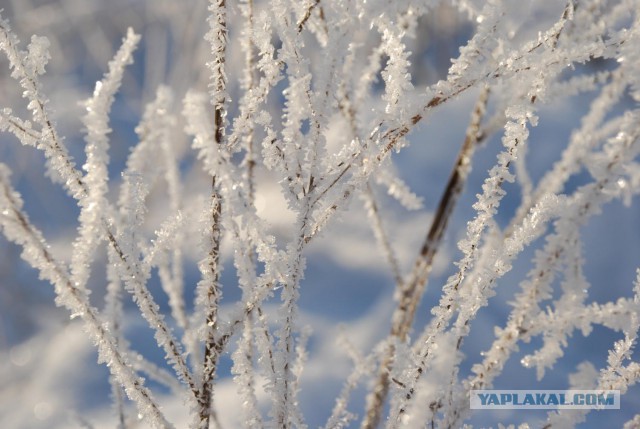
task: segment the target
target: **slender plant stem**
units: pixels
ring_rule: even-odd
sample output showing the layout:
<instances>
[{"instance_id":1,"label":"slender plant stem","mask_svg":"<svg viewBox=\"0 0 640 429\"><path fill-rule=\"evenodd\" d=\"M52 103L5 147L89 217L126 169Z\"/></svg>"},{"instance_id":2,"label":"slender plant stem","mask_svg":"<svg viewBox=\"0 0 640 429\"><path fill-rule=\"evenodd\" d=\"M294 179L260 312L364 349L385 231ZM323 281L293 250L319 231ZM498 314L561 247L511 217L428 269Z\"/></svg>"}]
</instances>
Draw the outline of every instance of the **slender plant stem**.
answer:
<instances>
[{"instance_id":1,"label":"slender plant stem","mask_svg":"<svg viewBox=\"0 0 640 429\"><path fill-rule=\"evenodd\" d=\"M206 293L205 302L205 342L202 378L198 396L199 429L209 429L211 419L219 426L216 415L213 409L213 383L219 358L222 352L214 338L218 327L218 311L220 296L220 260L222 196L214 174L211 183L211 246L208 257L209 283ZM212 13L210 26L215 30L211 36L211 40L215 58L212 67L212 77L214 112L214 145L223 145L225 136L226 96L226 78L224 72L227 36L226 5L225 0L213 0L210 9Z\"/></svg>"},{"instance_id":2,"label":"slender plant stem","mask_svg":"<svg viewBox=\"0 0 640 429\"><path fill-rule=\"evenodd\" d=\"M377 427L381 419L384 406L388 393L390 380L389 376L395 352L394 341L405 342L412 325L417 307L421 300L438 250L457 201L462 191L471 168L471 160L475 148L486 136L480 135L480 124L484 114L489 92L488 88L484 87L475 106L465 138L442 196L422 247L407 280L398 284L397 297L398 305L394 313L387 347L384 353L374 386L367 398L366 414L361 426L362 429L373 429Z\"/></svg>"}]
</instances>

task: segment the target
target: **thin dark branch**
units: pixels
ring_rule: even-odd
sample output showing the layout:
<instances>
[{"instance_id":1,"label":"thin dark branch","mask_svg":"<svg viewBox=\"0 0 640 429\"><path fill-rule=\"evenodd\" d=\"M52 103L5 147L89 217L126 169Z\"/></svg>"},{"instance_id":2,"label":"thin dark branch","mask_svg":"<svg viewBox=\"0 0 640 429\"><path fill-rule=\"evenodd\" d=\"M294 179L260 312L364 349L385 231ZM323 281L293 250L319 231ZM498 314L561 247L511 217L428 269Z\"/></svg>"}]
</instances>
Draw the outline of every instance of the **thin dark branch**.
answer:
<instances>
[{"instance_id":1,"label":"thin dark branch","mask_svg":"<svg viewBox=\"0 0 640 429\"><path fill-rule=\"evenodd\" d=\"M311 16L312 13L315 8L319 5L320 1L321 0L315 0L309 7L306 11L305 14L301 20L297 25L297 33L301 33L305 25Z\"/></svg>"},{"instance_id":2,"label":"thin dark branch","mask_svg":"<svg viewBox=\"0 0 640 429\"><path fill-rule=\"evenodd\" d=\"M213 383L219 358L223 350L216 341L215 334L218 327L218 311L220 296L220 261L222 196L214 174L211 183L211 229L210 233L211 245L208 256L209 284L207 288L205 300L205 344L202 377L201 383L197 398L198 406L198 423L200 429L209 429L211 419L219 428L219 423L213 409ZM217 30L212 36L214 49L213 80L212 84L214 93L213 99L214 105L214 144L220 146L224 145L225 133L226 99L225 95L226 87L226 78L224 72L227 36L226 4L224 0L220 0L216 8L210 8L213 16L209 19L216 20Z\"/></svg>"},{"instance_id":3,"label":"thin dark branch","mask_svg":"<svg viewBox=\"0 0 640 429\"><path fill-rule=\"evenodd\" d=\"M462 191L471 167L471 160L475 147L487 135L480 135L480 123L484 115L489 89L485 88L481 93L476 104L464 141L455 163L420 252L415 262L414 267L407 280L398 284L398 305L394 313L389 338L405 341L412 325L416 309L425 291L428 278L436 254L456 203ZM373 429L377 427L381 419L384 406L389 388L389 376L396 348L389 342L381 363L375 384L368 397L365 418L361 426L362 429Z\"/></svg>"}]
</instances>

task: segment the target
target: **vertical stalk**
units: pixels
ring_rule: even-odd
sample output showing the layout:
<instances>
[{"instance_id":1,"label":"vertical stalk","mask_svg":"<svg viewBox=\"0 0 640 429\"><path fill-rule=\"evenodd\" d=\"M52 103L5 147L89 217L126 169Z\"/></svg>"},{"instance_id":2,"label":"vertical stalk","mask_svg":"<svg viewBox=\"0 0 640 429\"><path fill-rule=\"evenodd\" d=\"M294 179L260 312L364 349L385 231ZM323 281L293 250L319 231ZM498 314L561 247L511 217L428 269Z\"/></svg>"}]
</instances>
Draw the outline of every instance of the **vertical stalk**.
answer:
<instances>
[{"instance_id":1,"label":"vertical stalk","mask_svg":"<svg viewBox=\"0 0 640 429\"><path fill-rule=\"evenodd\" d=\"M209 423L212 412L213 380L217 366L218 359L222 349L217 347L215 336L218 319L218 307L221 294L219 284L220 269L219 264L219 256L221 237L220 223L222 211L221 197L216 187L216 176L212 177L211 216L211 247L208 257L209 278L210 282L206 295L206 334L203 367L202 380L198 396L199 416L199 424L201 429L209 429Z\"/></svg>"},{"instance_id":2,"label":"vertical stalk","mask_svg":"<svg viewBox=\"0 0 640 429\"><path fill-rule=\"evenodd\" d=\"M484 114L489 91L487 86L481 93L475 106L465 138L427 234L419 255L407 280L398 284L397 296L398 304L393 316L388 345L383 356L375 384L367 399L366 414L361 426L362 429L373 429L377 427L381 419L385 401L388 395L390 379L389 375L395 352L394 340L404 342L411 328L417 307L420 302L426 288L427 281L436 255L455 205L462 191L471 167L471 159L476 145L486 137L480 134L480 123Z\"/></svg>"},{"instance_id":3,"label":"vertical stalk","mask_svg":"<svg viewBox=\"0 0 640 429\"><path fill-rule=\"evenodd\" d=\"M218 360L222 350L215 340L215 335L218 325L218 307L221 294L219 282L220 274L220 260L222 199L216 175L213 175L211 183L211 247L209 251L207 265L209 283L204 301L206 312L205 320L206 326L203 368L201 384L197 400L198 404L198 429L208 429L212 418L216 418L212 411L213 389L213 381L217 367ZM214 59L209 65L212 72L212 91L211 96L214 109L214 132L213 136L215 145L222 145L225 137L226 97L225 57L227 28L225 0L211 0L209 22L210 30L206 37L211 44Z\"/></svg>"}]
</instances>

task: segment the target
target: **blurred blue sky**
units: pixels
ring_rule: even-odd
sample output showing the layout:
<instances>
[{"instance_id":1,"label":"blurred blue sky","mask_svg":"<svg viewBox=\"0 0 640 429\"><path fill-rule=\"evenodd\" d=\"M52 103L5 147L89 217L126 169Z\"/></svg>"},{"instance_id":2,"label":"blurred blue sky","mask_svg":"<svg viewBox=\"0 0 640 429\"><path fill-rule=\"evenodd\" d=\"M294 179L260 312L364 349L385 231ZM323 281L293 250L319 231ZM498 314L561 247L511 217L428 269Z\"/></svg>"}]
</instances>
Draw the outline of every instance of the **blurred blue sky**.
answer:
<instances>
[{"instance_id":1,"label":"blurred blue sky","mask_svg":"<svg viewBox=\"0 0 640 429\"><path fill-rule=\"evenodd\" d=\"M70 151L81 166L84 156L79 102L89 96L129 24L144 38L113 108L110 175L115 181L110 193L113 198L131 146L137 139L135 132L143 103L149 100L157 83L173 84L176 92L176 114L180 113L180 100L189 84L204 89L201 37L204 23L201 6L189 0L180 8L170 2L128 1L49 1L13 0L2 6L24 44L34 30L53 39L53 59L43 83ZM0 238L0 426L14 429L71 427L65 410L57 409L46 412L45 402L56 408L64 403L100 427L109 410L108 370L96 364L96 353L64 309L54 308L52 287L38 279L38 274L20 259L20 248ZM309 374L302 379L301 406L310 428L324 424L351 364L335 341L341 323L365 353L387 334L393 303L393 279L369 229L361 202L356 201L309 250L307 268L301 288L300 317L315 330L309 345ZM406 271L416 255L464 137L477 92L460 97L434 111L409 137L411 145L393 157L399 174L426 203L423 212L407 212L380 189L376 190L392 242ZM589 300L600 303L631 296L636 267L640 266L640 203L635 198L628 208L618 201L605 205L602 214L591 219L582 232L586 276L591 285ZM0 134L0 160L13 168L13 183L24 197L26 210L62 258L68 257L77 225L78 207L60 188L43 177L43 156L30 148L22 148L9 134ZM623 335L597 326L587 339L576 331L571 337L563 359L539 381L533 369L523 369L519 359L541 347L540 338L521 345L494 384L495 389L564 389L579 363L590 360L598 369L606 364L607 350ZM499 133L476 151L469 181L455 211L416 320L416 326L424 326L448 276L456 272L453 263L461 257L455 243L465 235L466 223L475 216L472 205L501 147ZM449 61L474 30L466 18L447 9L438 17L421 20L417 39L410 43L416 59L412 70L417 91L445 76ZM527 168L534 182L557 160L595 95L587 93L544 106L539 110L540 124L531 130ZM512 299L530 268L534 251L544 243L541 238L518 256L511 271L500 279L489 307L481 309L464 344L460 377L465 378L494 338L494 327L505 325ZM135 304L126 301L127 337L133 347L159 365L163 364L162 352L156 347L149 329L137 314ZM639 410L640 389L636 386L623 396L621 410L592 412L582 428L619 427ZM468 423L478 427L525 422L533 424L547 417L543 411L475 412ZM26 111L4 58L0 58L0 109L9 105L18 113ZM180 165L187 186L184 191L195 194L208 186L193 153L187 153ZM518 186L508 185L496 221L504 228L521 202ZM229 254L222 278L225 309L241 296ZM105 251L101 249L92 280L92 302L99 308L103 307ZM191 297L199 275L193 254L188 252L185 273L186 294ZM231 360L226 354L220 364L221 395L228 394ZM164 311L169 308L155 271L149 284ZM365 390L362 386L354 395L351 410L362 416ZM568 182L566 193L592 179L583 171ZM274 224L274 232L285 238L292 226L284 221ZM237 76L230 73L232 98L238 99ZM611 115L636 106L631 100L624 100ZM220 406L223 421L233 421L235 412ZM184 137L175 137L179 154L189 145ZM168 389L149 383L159 396L169 395ZM272 204L272 188L265 189L264 198ZM231 67L240 55L239 50L232 52ZM182 44L193 40L199 40L186 50ZM598 63L590 66L603 69L612 65ZM184 71L195 64L201 71ZM92 51L97 45L106 49Z\"/></svg>"}]
</instances>

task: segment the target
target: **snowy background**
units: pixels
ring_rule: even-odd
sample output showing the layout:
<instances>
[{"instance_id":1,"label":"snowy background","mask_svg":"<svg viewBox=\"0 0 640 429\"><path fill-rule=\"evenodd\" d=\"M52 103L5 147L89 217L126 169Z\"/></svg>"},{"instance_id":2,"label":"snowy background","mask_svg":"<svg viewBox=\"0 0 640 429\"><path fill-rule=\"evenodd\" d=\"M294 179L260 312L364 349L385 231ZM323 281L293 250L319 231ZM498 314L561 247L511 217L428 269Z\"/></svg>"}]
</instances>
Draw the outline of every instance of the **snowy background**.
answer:
<instances>
[{"instance_id":1,"label":"snowy background","mask_svg":"<svg viewBox=\"0 0 640 429\"><path fill-rule=\"evenodd\" d=\"M143 38L113 109L110 177L114 196L143 105L151 99L158 83L170 83L179 99L189 86L205 87L207 78L203 63L205 59L203 6L191 1L180 2L119 0L2 0L3 13L24 43L34 33L50 38L52 59L42 80L60 129L74 158L84 159L80 101L88 98L129 25ZM115 427L106 368L96 363L96 352L84 334L81 323L53 304L54 290L20 259L20 248L0 237L0 428L82 428L85 420L97 429ZM308 250L308 260L299 303L301 318L312 330L300 395L301 407L310 428L324 425L352 363L340 338L346 338L363 354L388 334L395 284L370 228L361 200L356 199ZM408 272L425 234L465 134L465 127L478 94L476 90L447 103L426 118L410 136L411 145L393 157L399 175L424 202L423 210L407 211L382 188L376 189L389 235L404 272ZM630 296L640 259L640 202L634 198L627 207L620 200L610 204L583 229L586 277L591 284L589 301L604 302ZM26 209L60 258L68 260L76 231L79 209L61 188L43 177L43 155L21 145L9 134L0 134L0 158L13 168L13 182L24 198ZM580 362L590 361L597 369L606 364L607 350L623 335L598 326L586 339L578 332L571 337L563 359L539 381L533 369L524 369L519 360L542 344L540 338L521 346L494 384L495 389L565 389ZM419 23L416 40L409 40L415 91L446 77L449 62L474 31L474 24L450 7L442 7ZM460 257L456 244L465 234L466 222L474 217L473 204L501 146L499 134L488 140L474 155L472 173L449 226L415 324L422 327L430 318L429 309L438 301L443 283L456 270L452 263ZM559 156L573 130L587 110L594 94L586 93L541 107L539 125L531 130L527 167L534 184ZM531 267L531 259L542 239L519 255L512 270L500 280L489 307L481 309L463 346L464 358L460 376L465 378L494 338L494 326L504 326L515 293ZM259 215L268 221L280 242L291 238L295 221L277 185L260 169L256 204ZM230 377L231 358L223 356L215 390L215 405L224 428L240 427L239 398ZM561 8L551 1L514 2L512 25L532 33L557 17ZM126 336L134 349L163 366L162 354L132 302L126 303ZM207 194L208 181L183 137L176 137L185 184L185 201ZM622 396L621 410L592 412L585 427L619 427L639 410L640 390L636 387ZM475 426L544 421L546 411L514 411L502 412L476 411L469 420ZM7 60L0 57L0 108L10 105L18 114L26 111L17 85L10 79ZM187 420L182 398L173 397L167 388L150 381L170 419L183 428ZM230 252L226 251L223 279L224 307L240 299ZM517 187L510 185L496 220L505 227L521 201ZM190 246L185 256L187 294L192 294L198 278L196 246ZM104 303L103 268L95 268L91 300L99 309ZM366 386L359 387L349 409L362 416ZM150 285L164 311L169 307L155 273ZM590 179L586 173L574 176L567 185L566 193ZM152 230L165 215L149 209L148 229ZM229 63L241 60L233 41ZM631 99L622 101L618 110L636 106ZM164 197L160 189L153 191L150 202ZM585 66L606 69L612 65L602 62ZM106 257L102 248L99 259L104 266ZM266 411L269 399L261 396Z\"/></svg>"}]
</instances>

